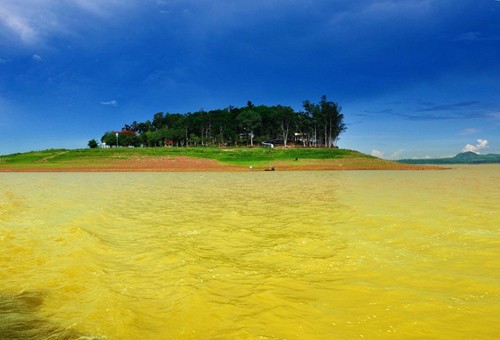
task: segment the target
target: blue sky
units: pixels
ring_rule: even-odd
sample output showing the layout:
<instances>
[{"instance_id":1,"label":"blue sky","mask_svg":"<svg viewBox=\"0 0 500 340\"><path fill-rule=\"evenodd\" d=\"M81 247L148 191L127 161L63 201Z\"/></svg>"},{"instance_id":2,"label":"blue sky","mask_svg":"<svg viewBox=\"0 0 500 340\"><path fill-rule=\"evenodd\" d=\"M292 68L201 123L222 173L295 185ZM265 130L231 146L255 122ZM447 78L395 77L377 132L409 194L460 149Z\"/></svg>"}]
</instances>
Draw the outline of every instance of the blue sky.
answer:
<instances>
[{"instance_id":1,"label":"blue sky","mask_svg":"<svg viewBox=\"0 0 500 340\"><path fill-rule=\"evenodd\" d=\"M289 105L299 110L304 99L318 102L322 94L342 105L348 129L341 137L339 146L391 159L450 156L465 150L487 153L500 153L500 0L359 0L250 0L127 0L1 0L0 6L0 154L59 147L83 149L91 138L99 139L105 131L120 129L126 122L150 120L155 112L182 113L245 105L249 99L256 104Z\"/></svg>"}]
</instances>

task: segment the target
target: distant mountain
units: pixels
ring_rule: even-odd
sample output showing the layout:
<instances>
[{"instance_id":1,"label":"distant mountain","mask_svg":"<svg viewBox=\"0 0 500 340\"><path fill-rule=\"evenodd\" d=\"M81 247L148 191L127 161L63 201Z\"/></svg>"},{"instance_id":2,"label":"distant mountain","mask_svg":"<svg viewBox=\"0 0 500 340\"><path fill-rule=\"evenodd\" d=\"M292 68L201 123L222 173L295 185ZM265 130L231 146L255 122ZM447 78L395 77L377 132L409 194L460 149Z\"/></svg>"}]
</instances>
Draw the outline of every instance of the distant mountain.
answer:
<instances>
[{"instance_id":1,"label":"distant mountain","mask_svg":"<svg viewBox=\"0 0 500 340\"><path fill-rule=\"evenodd\" d=\"M469 163L470 162L475 163L480 160L483 159L487 159L484 157L487 157L489 155L483 156L473 152L467 151L469 152L465 152L457 154L456 156L452 158L453 160L458 161Z\"/></svg>"},{"instance_id":2,"label":"distant mountain","mask_svg":"<svg viewBox=\"0 0 500 340\"><path fill-rule=\"evenodd\" d=\"M489 154L483 155L472 152L464 152L458 154L455 156L450 158L428 159L406 159L398 160L397 162L409 164L473 164L496 163L500 163L500 154Z\"/></svg>"}]
</instances>

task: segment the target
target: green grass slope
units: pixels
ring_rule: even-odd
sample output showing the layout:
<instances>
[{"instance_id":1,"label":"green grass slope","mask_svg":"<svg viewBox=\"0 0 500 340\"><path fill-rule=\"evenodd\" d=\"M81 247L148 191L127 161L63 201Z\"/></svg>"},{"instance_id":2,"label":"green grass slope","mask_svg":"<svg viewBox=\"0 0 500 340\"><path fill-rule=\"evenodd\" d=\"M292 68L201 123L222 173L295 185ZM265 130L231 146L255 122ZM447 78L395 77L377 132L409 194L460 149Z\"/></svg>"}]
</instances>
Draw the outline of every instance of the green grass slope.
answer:
<instances>
[{"instance_id":1,"label":"green grass slope","mask_svg":"<svg viewBox=\"0 0 500 340\"><path fill-rule=\"evenodd\" d=\"M266 164L270 162L289 161L297 159L304 160L314 160L358 158L375 160L374 157L351 150L344 149L302 148L274 149L255 147L257 148L244 148L191 147L185 148L125 148L103 149L77 149L73 150L59 149L54 149L0 156L0 169L9 169L38 168L44 169L57 168L67 168L90 164L97 166L119 160L125 160L135 158L175 157L178 156L210 159L219 161L225 164L242 166Z\"/></svg>"}]
</instances>

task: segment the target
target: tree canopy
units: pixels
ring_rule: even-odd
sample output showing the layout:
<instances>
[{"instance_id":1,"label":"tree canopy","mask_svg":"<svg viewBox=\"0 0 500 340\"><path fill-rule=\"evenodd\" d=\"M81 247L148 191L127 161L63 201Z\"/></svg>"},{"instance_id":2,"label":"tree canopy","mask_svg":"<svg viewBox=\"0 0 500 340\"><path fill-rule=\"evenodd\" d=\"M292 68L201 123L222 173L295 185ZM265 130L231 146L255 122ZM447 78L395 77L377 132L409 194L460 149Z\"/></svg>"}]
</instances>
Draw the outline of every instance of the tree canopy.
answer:
<instances>
[{"instance_id":1,"label":"tree canopy","mask_svg":"<svg viewBox=\"0 0 500 340\"><path fill-rule=\"evenodd\" d=\"M292 107L279 105L274 106L256 105L249 101L245 107L230 107L208 111L202 110L183 114L158 112L154 114L152 120L141 122L134 121L129 124L125 124L120 131L108 131L102 137L100 141L110 146L168 146L208 146L251 145L262 142L268 142L286 147L291 144L300 145L306 147L336 147L340 134L346 130L341 106L323 96L319 103L312 103L307 100L303 102L303 111L295 111Z\"/></svg>"}]
</instances>

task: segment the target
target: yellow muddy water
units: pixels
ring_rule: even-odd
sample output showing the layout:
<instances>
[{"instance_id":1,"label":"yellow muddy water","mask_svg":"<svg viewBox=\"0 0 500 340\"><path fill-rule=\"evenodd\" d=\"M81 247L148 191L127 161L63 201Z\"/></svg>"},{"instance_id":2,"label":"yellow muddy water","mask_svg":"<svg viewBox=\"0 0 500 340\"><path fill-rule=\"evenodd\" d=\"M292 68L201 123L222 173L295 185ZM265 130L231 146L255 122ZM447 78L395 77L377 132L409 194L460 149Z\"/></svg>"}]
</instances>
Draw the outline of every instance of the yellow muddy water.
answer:
<instances>
[{"instance_id":1,"label":"yellow muddy water","mask_svg":"<svg viewBox=\"0 0 500 340\"><path fill-rule=\"evenodd\" d=\"M500 331L500 165L455 168L447 171L361 171L210 173L104 173L0 174L0 338L21 339L242 339L461 338L499 338Z\"/></svg>"}]
</instances>

